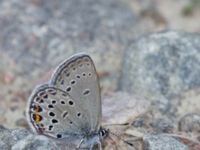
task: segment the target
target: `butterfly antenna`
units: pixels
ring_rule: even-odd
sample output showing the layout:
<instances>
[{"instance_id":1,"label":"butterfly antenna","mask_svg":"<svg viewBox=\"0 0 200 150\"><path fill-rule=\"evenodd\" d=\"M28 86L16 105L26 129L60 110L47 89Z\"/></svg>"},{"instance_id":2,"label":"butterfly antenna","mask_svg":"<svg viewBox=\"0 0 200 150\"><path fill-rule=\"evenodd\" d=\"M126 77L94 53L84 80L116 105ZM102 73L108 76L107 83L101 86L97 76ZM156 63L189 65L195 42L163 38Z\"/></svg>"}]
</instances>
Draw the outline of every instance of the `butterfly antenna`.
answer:
<instances>
[{"instance_id":1,"label":"butterfly antenna","mask_svg":"<svg viewBox=\"0 0 200 150\"><path fill-rule=\"evenodd\" d=\"M128 145L132 147L137 148L133 145L134 144L130 142L123 139L118 135L114 133L109 130L109 133L115 136L122 141ZM128 126L129 124L127 121L126 123L118 124L106 124L102 125L105 127L106 126Z\"/></svg>"},{"instance_id":2,"label":"butterfly antenna","mask_svg":"<svg viewBox=\"0 0 200 150\"><path fill-rule=\"evenodd\" d=\"M112 142L112 144L113 142L115 146L115 150L118 150L116 145L118 145L116 143L111 136L108 135L108 137Z\"/></svg>"},{"instance_id":3,"label":"butterfly antenna","mask_svg":"<svg viewBox=\"0 0 200 150\"><path fill-rule=\"evenodd\" d=\"M125 123L121 124L105 124L102 126L126 126L130 124L128 123Z\"/></svg>"},{"instance_id":4,"label":"butterfly antenna","mask_svg":"<svg viewBox=\"0 0 200 150\"><path fill-rule=\"evenodd\" d=\"M123 139L118 135L110 131L109 132L109 133L115 136L120 140L124 142L126 144L130 146L135 148L136 150L136 148L133 143L130 143L130 142Z\"/></svg>"}]
</instances>

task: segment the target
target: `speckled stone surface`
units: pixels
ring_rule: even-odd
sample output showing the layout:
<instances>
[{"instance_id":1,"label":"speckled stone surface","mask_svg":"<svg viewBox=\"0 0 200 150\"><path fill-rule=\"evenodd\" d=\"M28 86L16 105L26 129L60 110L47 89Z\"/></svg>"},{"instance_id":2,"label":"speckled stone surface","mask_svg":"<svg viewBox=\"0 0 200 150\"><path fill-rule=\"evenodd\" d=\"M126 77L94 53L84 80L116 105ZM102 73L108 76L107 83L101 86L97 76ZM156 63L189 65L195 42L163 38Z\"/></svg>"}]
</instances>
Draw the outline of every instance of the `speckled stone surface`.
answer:
<instances>
[{"instance_id":1,"label":"speckled stone surface","mask_svg":"<svg viewBox=\"0 0 200 150\"><path fill-rule=\"evenodd\" d=\"M143 37L132 44L126 52L123 69L122 84L122 89L127 91L140 92L142 91L156 94L161 95L168 97L175 95L177 95L184 90L188 90L194 88L198 88L200 85L200 78L199 80L200 72L200 45L199 47L200 39L200 34L185 33L181 32L170 31L168 32L154 33Z\"/></svg>"},{"instance_id":2,"label":"speckled stone surface","mask_svg":"<svg viewBox=\"0 0 200 150\"><path fill-rule=\"evenodd\" d=\"M119 87L122 90L137 94L141 94L151 99L157 100L164 103L167 105L175 106L180 105L179 101L184 103L184 99L187 99L186 92L198 90L200 86L200 43L200 35L195 33L188 33L173 31L166 31L164 32L154 33L143 36L137 40L133 42L127 50L125 55L121 80ZM196 101L198 98L199 92L194 92L193 96L187 97L191 99L191 103ZM192 107L190 111L195 111ZM170 104L167 102L173 102ZM199 109L196 107L196 111Z\"/></svg>"},{"instance_id":3,"label":"speckled stone surface","mask_svg":"<svg viewBox=\"0 0 200 150\"><path fill-rule=\"evenodd\" d=\"M174 138L166 136L160 135L147 135L144 137L144 141L145 145L144 150L191 150L187 146L181 143L177 140Z\"/></svg>"}]
</instances>

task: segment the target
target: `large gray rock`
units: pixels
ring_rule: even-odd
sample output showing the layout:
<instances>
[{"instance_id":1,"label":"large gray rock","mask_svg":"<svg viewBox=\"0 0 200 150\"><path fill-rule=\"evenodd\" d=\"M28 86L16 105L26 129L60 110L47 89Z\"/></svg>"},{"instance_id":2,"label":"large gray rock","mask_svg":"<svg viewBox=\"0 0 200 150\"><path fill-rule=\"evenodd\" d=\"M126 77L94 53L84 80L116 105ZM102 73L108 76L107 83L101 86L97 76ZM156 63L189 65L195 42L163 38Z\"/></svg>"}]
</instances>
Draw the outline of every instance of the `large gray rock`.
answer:
<instances>
[{"instance_id":1,"label":"large gray rock","mask_svg":"<svg viewBox=\"0 0 200 150\"><path fill-rule=\"evenodd\" d=\"M136 93L137 92L156 94L160 94L166 96L172 96L178 94L184 90L188 90L192 88L198 88L200 85L200 35L198 34L186 33L171 31L168 32L154 33L145 36L134 42L128 49L124 58L123 72L122 77L121 88L127 91Z\"/></svg>"},{"instance_id":2,"label":"large gray rock","mask_svg":"<svg viewBox=\"0 0 200 150\"><path fill-rule=\"evenodd\" d=\"M12 146L12 150L42 150L47 149L45 150L52 149L63 150L57 146L55 141L52 140L47 138L48 137L36 135L31 135L30 133L30 135L22 140L18 141L17 143ZM66 145L66 150L67 150L67 146Z\"/></svg>"},{"instance_id":3,"label":"large gray rock","mask_svg":"<svg viewBox=\"0 0 200 150\"><path fill-rule=\"evenodd\" d=\"M0 126L0 149L5 150L11 149L13 145L14 145L19 141L25 138L30 134L29 131L28 131L24 129L13 129L11 130L6 128L2 126Z\"/></svg>"},{"instance_id":4,"label":"large gray rock","mask_svg":"<svg viewBox=\"0 0 200 150\"><path fill-rule=\"evenodd\" d=\"M44 136L39 135L35 135L25 129L9 129L5 128L2 126L0 126L0 149L3 150L35 150L54 149L65 150L68 148L65 145L66 149L62 149L61 145L59 148L56 144L56 142Z\"/></svg>"},{"instance_id":5,"label":"large gray rock","mask_svg":"<svg viewBox=\"0 0 200 150\"><path fill-rule=\"evenodd\" d=\"M189 150L189 148L185 145L180 142L174 138L168 136L162 135L156 135L148 134L150 135L145 135L143 139L144 139L144 150Z\"/></svg>"},{"instance_id":6,"label":"large gray rock","mask_svg":"<svg viewBox=\"0 0 200 150\"><path fill-rule=\"evenodd\" d=\"M171 105L166 102L175 99L180 99L180 96L186 91L192 90L200 87L200 35L193 33L188 33L172 31L165 31L167 32L154 33L146 35L133 42L127 50L125 54L124 61L119 89L133 93L146 96L150 99L152 98L158 100L162 103L166 103L166 107L167 105ZM179 103L174 101L173 104L175 106ZM194 96L190 99L198 98Z\"/></svg>"},{"instance_id":7,"label":"large gray rock","mask_svg":"<svg viewBox=\"0 0 200 150\"><path fill-rule=\"evenodd\" d=\"M198 113L189 113L185 115L180 119L178 126L179 130L180 131L189 132L196 133L198 136L200 129L200 114Z\"/></svg>"}]
</instances>

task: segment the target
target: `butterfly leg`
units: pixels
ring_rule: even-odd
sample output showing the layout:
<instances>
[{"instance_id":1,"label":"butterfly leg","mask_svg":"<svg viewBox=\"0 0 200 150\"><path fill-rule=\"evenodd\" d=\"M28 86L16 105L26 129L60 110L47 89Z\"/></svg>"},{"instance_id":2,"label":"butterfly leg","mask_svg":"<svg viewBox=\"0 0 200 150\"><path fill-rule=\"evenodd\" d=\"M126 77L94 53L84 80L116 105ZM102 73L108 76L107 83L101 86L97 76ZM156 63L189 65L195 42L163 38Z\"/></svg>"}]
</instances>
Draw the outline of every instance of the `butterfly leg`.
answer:
<instances>
[{"instance_id":1,"label":"butterfly leg","mask_svg":"<svg viewBox=\"0 0 200 150\"><path fill-rule=\"evenodd\" d=\"M116 150L118 150L116 140L115 142L111 136L109 136L107 137L111 140L111 144L114 145L115 149Z\"/></svg>"},{"instance_id":2,"label":"butterfly leg","mask_svg":"<svg viewBox=\"0 0 200 150\"><path fill-rule=\"evenodd\" d=\"M82 143L84 142L84 138L83 137L80 141L80 142L77 146L76 148L79 149L80 148Z\"/></svg>"},{"instance_id":3,"label":"butterfly leg","mask_svg":"<svg viewBox=\"0 0 200 150\"><path fill-rule=\"evenodd\" d=\"M93 150L94 144L90 147L90 150Z\"/></svg>"},{"instance_id":4,"label":"butterfly leg","mask_svg":"<svg viewBox=\"0 0 200 150\"><path fill-rule=\"evenodd\" d=\"M102 150L102 145L100 141L94 144L90 147L90 150L93 150L94 147L97 143L99 150Z\"/></svg>"},{"instance_id":5,"label":"butterfly leg","mask_svg":"<svg viewBox=\"0 0 200 150\"><path fill-rule=\"evenodd\" d=\"M102 145L100 141L98 143L99 150L102 150Z\"/></svg>"}]
</instances>

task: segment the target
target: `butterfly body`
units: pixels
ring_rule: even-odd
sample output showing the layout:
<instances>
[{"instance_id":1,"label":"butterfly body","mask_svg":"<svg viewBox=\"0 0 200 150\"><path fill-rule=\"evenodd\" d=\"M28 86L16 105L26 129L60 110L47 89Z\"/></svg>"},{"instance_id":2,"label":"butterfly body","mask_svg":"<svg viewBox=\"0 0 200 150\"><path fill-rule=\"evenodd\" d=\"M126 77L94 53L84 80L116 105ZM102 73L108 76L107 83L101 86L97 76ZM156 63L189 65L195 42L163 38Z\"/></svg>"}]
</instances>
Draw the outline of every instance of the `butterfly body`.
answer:
<instances>
[{"instance_id":1,"label":"butterfly body","mask_svg":"<svg viewBox=\"0 0 200 150\"><path fill-rule=\"evenodd\" d=\"M85 134L81 140L82 140L82 143L78 143L80 144L76 147L80 147L82 145L84 147L88 147L93 148L95 144L99 145L99 146L101 150L102 145L101 147L101 142L109 135L109 131L103 128L101 128L97 131L89 134Z\"/></svg>"},{"instance_id":2,"label":"butterfly body","mask_svg":"<svg viewBox=\"0 0 200 150\"><path fill-rule=\"evenodd\" d=\"M27 110L27 116L30 127L36 132L58 140L77 145L77 147L86 147L92 149L96 144L100 145L101 150L101 141L108 135L108 131L100 127L101 119L101 103L100 90L98 78L94 64L92 60L88 55L84 54L78 54L71 57L58 66L48 83L36 87L29 98Z\"/></svg>"}]
</instances>

